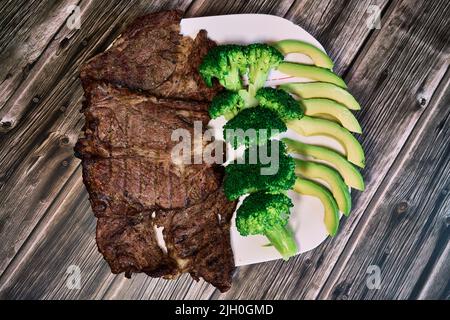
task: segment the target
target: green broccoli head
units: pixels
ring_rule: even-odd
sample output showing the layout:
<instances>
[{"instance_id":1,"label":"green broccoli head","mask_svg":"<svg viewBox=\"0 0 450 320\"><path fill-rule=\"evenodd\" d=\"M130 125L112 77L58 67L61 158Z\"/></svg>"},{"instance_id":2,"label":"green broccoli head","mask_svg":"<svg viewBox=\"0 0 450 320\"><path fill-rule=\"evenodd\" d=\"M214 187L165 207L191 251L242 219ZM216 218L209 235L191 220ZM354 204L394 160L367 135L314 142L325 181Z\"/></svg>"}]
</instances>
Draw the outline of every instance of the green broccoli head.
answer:
<instances>
[{"instance_id":1,"label":"green broccoli head","mask_svg":"<svg viewBox=\"0 0 450 320\"><path fill-rule=\"evenodd\" d=\"M242 236L255 235L265 235L274 246L286 260L297 253L297 246L293 235L287 227L290 214L290 210L293 206L291 199L286 195L282 193L274 194L262 191L249 195L243 202L237 211L236 218L236 225L239 232Z\"/></svg>"},{"instance_id":2,"label":"green broccoli head","mask_svg":"<svg viewBox=\"0 0 450 320\"><path fill-rule=\"evenodd\" d=\"M252 94L256 93L256 91L263 87L267 79L269 72L272 68L276 68L284 59L283 54L273 47L267 44L255 43L257 44L252 44L246 47L246 52L248 67L249 91Z\"/></svg>"},{"instance_id":3,"label":"green broccoli head","mask_svg":"<svg viewBox=\"0 0 450 320\"><path fill-rule=\"evenodd\" d=\"M276 89L268 87L265 87L258 90L256 94L256 98L259 102L260 106L271 109L277 113L279 117L285 121L303 118L303 111L299 104L290 94L285 91L280 89Z\"/></svg>"},{"instance_id":4,"label":"green broccoli head","mask_svg":"<svg viewBox=\"0 0 450 320\"><path fill-rule=\"evenodd\" d=\"M263 145L257 146L253 145L244 152L244 156L235 163L232 163L225 167L224 191L227 198L231 201L235 200L244 195L260 191L265 191L273 193L284 191L292 188L296 180L294 159L286 153L286 147L283 142L276 140L272 140Z\"/></svg>"},{"instance_id":5,"label":"green broccoli head","mask_svg":"<svg viewBox=\"0 0 450 320\"><path fill-rule=\"evenodd\" d=\"M240 109L244 108L244 101L241 97L237 92L229 91L223 91L215 96L212 101L209 110L209 114L212 119L218 118L223 115L227 121L236 116L240 110Z\"/></svg>"},{"instance_id":6,"label":"green broccoli head","mask_svg":"<svg viewBox=\"0 0 450 320\"><path fill-rule=\"evenodd\" d=\"M217 78L220 84L229 90L234 91L242 89L242 81L241 76L246 73L247 65L247 60L244 47L237 45L221 45L210 49L204 58L199 68L200 75L208 86L212 86L212 79Z\"/></svg>"},{"instance_id":7,"label":"green broccoli head","mask_svg":"<svg viewBox=\"0 0 450 320\"><path fill-rule=\"evenodd\" d=\"M233 118L224 125L224 139L228 142L236 149L241 145L249 146L249 145L266 143L267 140L279 133L284 132L287 130L285 123L279 118L275 112L269 109L257 107L252 108L248 108L241 111Z\"/></svg>"},{"instance_id":8,"label":"green broccoli head","mask_svg":"<svg viewBox=\"0 0 450 320\"><path fill-rule=\"evenodd\" d=\"M294 206L291 200L287 195L280 193L268 193L264 191L260 191L245 198L237 212L236 221L236 225L238 230L242 236L265 234L266 230L271 229L275 226L280 226L284 227L288 222L290 213L290 208Z\"/></svg>"}]
</instances>

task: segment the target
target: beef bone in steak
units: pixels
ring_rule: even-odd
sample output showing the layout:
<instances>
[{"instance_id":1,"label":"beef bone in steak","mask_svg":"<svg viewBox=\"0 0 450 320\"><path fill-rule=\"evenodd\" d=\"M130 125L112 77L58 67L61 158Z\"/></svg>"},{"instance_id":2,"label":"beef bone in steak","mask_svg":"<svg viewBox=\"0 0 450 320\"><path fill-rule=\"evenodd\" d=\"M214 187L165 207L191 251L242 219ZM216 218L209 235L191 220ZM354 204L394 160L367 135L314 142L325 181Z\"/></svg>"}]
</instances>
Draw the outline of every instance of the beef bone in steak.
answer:
<instances>
[{"instance_id":1,"label":"beef bone in steak","mask_svg":"<svg viewBox=\"0 0 450 320\"><path fill-rule=\"evenodd\" d=\"M86 121L83 134L75 147L76 155L82 159L83 179L89 193L91 204L95 215L98 219L96 237L99 250L104 256L114 273L123 273L129 277L133 273L143 272L154 277L173 278L184 272L189 272L194 279L201 277L223 291L230 289L234 264L229 235L230 221L237 203L227 201L222 190L223 169L218 165L173 163L171 156L172 147L178 142L172 141L171 134L176 129L184 129L193 134L195 120L201 122L204 129L210 119L207 112L208 102L218 91L219 87L207 88L196 71L203 56L214 44L207 36L206 31L200 31L195 40L179 35L180 14L177 10L145 15L129 26L107 51L94 57L82 67L81 78L86 98L83 109Z\"/></svg>"}]
</instances>

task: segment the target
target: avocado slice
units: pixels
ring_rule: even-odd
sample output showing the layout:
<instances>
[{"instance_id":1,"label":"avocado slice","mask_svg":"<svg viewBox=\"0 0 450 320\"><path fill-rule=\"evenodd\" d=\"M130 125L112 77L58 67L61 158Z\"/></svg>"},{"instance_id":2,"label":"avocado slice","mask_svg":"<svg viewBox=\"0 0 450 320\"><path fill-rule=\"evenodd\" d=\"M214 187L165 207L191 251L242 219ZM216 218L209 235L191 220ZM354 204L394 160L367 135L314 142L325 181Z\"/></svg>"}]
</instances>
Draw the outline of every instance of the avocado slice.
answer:
<instances>
[{"instance_id":1,"label":"avocado slice","mask_svg":"<svg viewBox=\"0 0 450 320\"><path fill-rule=\"evenodd\" d=\"M329 187L332 194L337 204L339 209L345 216L349 215L351 208L351 198L349 190L347 186L338 172L334 169L326 165L304 160L295 159L296 166L295 173L300 176L304 178L312 180L319 179L325 181Z\"/></svg>"},{"instance_id":2,"label":"avocado slice","mask_svg":"<svg viewBox=\"0 0 450 320\"><path fill-rule=\"evenodd\" d=\"M330 83L322 82L311 82L309 83L286 83L279 86L281 88L289 92L298 96L303 99L316 98L325 98L330 99L342 104L348 108L352 110L360 110L361 108L359 104L353 96L347 91L340 87Z\"/></svg>"},{"instance_id":3,"label":"avocado slice","mask_svg":"<svg viewBox=\"0 0 450 320\"><path fill-rule=\"evenodd\" d=\"M362 133L361 127L357 120L350 110L343 105L333 100L322 98L313 98L309 99L305 99L299 101L304 111L304 115L312 116L328 120L336 121L351 132Z\"/></svg>"},{"instance_id":4,"label":"avocado slice","mask_svg":"<svg viewBox=\"0 0 450 320\"><path fill-rule=\"evenodd\" d=\"M323 205L325 210L324 219L324 223L329 234L329 235L334 236L337 232L339 224L339 211L338 206L332 194L324 187L318 183L305 179L301 178L297 178L293 188L294 191L300 194L305 195L313 196L319 198Z\"/></svg>"},{"instance_id":5,"label":"avocado slice","mask_svg":"<svg viewBox=\"0 0 450 320\"><path fill-rule=\"evenodd\" d=\"M281 140L286 144L288 152L307 156L320 161L324 161L333 166L341 175L347 185L358 190L363 191L365 188L363 177L359 171L341 155L333 150L325 147L306 144L304 143L287 138Z\"/></svg>"},{"instance_id":6,"label":"avocado slice","mask_svg":"<svg viewBox=\"0 0 450 320\"><path fill-rule=\"evenodd\" d=\"M311 59L316 66L329 69L331 70L333 68L334 64L330 57L323 51L311 44L303 41L290 39L282 40L274 44L275 48L285 55L292 53L300 53L306 55L311 58Z\"/></svg>"},{"instance_id":7,"label":"avocado slice","mask_svg":"<svg viewBox=\"0 0 450 320\"><path fill-rule=\"evenodd\" d=\"M358 141L349 131L338 124L328 120L321 119L305 116L298 120L291 120L286 123L288 128L304 136L311 136L322 135L331 137L335 139L344 147L347 158L350 162L362 168L365 168L365 158L363 149Z\"/></svg>"},{"instance_id":8,"label":"avocado slice","mask_svg":"<svg viewBox=\"0 0 450 320\"><path fill-rule=\"evenodd\" d=\"M315 81L319 81L327 83L331 83L343 88L347 88L347 86L342 78L337 75L328 69L322 68L316 66L305 64L283 61L285 62L280 63L277 70L288 75L296 77L307 78Z\"/></svg>"}]
</instances>

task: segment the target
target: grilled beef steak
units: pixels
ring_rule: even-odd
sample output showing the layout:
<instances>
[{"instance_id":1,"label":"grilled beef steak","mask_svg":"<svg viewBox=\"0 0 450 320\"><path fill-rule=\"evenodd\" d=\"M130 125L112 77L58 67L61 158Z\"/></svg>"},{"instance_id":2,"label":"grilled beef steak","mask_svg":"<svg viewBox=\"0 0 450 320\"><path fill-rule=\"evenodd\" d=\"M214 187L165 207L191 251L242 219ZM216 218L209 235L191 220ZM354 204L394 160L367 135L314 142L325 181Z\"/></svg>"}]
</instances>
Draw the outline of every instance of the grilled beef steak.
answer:
<instances>
[{"instance_id":1,"label":"grilled beef steak","mask_svg":"<svg viewBox=\"0 0 450 320\"><path fill-rule=\"evenodd\" d=\"M194 41L188 37L184 37L179 33L180 27L181 13L177 11L166 11L145 16L140 18L125 30L107 51L92 58L81 70L82 79L102 80L113 84L122 85L135 90L142 90L160 97L188 99L200 101L210 101L219 88L218 84L212 88L208 88L201 79L197 71L203 57L211 47L215 45L213 41L208 39L206 31L201 30Z\"/></svg>"},{"instance_id":2,"label":"grilled beef steak","mask_svg":"<svg viewBox=\"0 0 450 320\"><path fill-rule=\"evenodd\" d=\"M209 120L206 103L161 99L132 93L125 89L99 83L93 83L85 88L89 107L84 110L86 120L85 137L80 139L77 145L77 151L83 155L83 165L84 181L90 193L93 206L105 209L96 211L97 216L114 213L132 215L140 212L144 207L148 210L183 208L204 200L208 194L215 191L221 184L221 175L217 168L201 164L183 165L173 163L171 153L172 149L178 142L171 139L172 132L177 129L188 130L193 137L194 121L200 121L205 129Z\"/></svg>"},{"instance_id":3,"label":"grilled beef steak","mask_svg":"<svg viewBox=\"0 0 450 320\"><path fill-rule=\"evenodd\" d=\"M207 36L205 31L200 31L195 40L179 35L180 12L168 11L145 16L133 23L107 51L93 58L82 68L81 77L86 99L83 109L86 121L83 134L75 148L76 154L82 159L83 179L89 193L92 207L97 219L97 245L115 274L123 272L129 277L133 273L143 272L154 277L173 278L184 272L189 272L195 280L201 277L223 291L229 290L234 263L229 237L230 221L237 203L227 201L222 190L223 169L219 166L204 164L187 164L173 161L171 154L173 148L178 142L171 139L172 132L177 129L187 130L193 135L195 121L202 123L204 130L209 120L207 103L218 92L218 87L209 88L204 85L196 71L203 56L214 44Z\"/></svg>"}]
</instances>

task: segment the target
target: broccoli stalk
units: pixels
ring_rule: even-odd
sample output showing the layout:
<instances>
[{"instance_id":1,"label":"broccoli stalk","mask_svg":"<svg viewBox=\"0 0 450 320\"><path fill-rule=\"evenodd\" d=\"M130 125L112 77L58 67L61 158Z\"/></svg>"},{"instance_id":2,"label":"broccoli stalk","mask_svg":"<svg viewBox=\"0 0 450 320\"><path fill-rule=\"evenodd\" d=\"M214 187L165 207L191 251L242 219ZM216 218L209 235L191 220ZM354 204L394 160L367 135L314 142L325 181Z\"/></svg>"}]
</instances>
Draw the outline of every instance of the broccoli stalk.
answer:
<instances>
[{"instance_id":1,"label":"broccoli stalk","mask_svg":"<svg viewBox=\"0 0 450 320\"><path fill-rule=\"evenodd\" d=\"M265 235L271 243L277 250L282 256L284 260L288 260L292 256L294 256L297 252L297 247L292 231L283 226L277 225L272 228L265 231Z\"/></svg>"},{"instance_id":2,"label":"broccoli stalk","mask_svg":"<svg viewBox=\"0 0 450 320\"><path fill-rule=\"evenodd\" d=\"M243 100L246 108L255 107L258 105L258 101L255 97L255 96L250 94L247 90L241 89L240 91L239 89L239 94Z\"/></svg>"},{"instance_id":3,"label":"broccoli stalk","mask_svg":"<svg viewBox=\"0 0 450 320\"><path fill-rule=\"evenodd\" d=\"M246 47L246 54L248 66L248 74L249 86L248 91L250 95L254 97L256 93L260 88L264 87L266 81L269 73L272 68L276 68L284 59L283 54L273 47L269 45L265 44L260 44L252 44Z\"/></svg>"},{"instance_id":4,"label":"broccoli stalk","mask_svg":"<svg viewBox=\"0 0 450 320\"><path fill-rule=\"evenodd\" d=\"M293 205L291 199L283 193L274 194L263 192L258 192L248 196L243 202L237 211L236 218L236 225L238 230L242 236L255 235L265 235L271 243L278 251L282 256L286 261L297 253L297 246L292 232L288 230L287 225L290 213L290 209Z\"/></svg>"}]
</instances>

